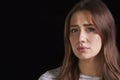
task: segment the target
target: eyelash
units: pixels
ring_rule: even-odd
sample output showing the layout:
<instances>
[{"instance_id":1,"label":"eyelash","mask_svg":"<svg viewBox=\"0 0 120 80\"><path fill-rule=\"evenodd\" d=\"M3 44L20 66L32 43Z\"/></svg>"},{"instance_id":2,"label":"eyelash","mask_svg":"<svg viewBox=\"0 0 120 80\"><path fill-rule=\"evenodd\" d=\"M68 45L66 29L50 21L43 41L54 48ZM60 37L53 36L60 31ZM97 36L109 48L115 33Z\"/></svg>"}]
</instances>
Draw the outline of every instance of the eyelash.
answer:
<instances>
[{"instance_id":1,"label":"eyelash","mask_svg":"<svg viewBox=\"0 0 120 80\"><path fill-rule=\"evenodd\" d=\"M96 30L93 28L87 28L87 31L90 32L94 32Z\"/></svg>"},{"instance_id":2,"label":"eyelash","mask_svg":"<svg viewBox=\"0 0 120 80\"><path fill-rule=\"evenodd\" d=\"M87 28L86 31L89 32L95 32L95 29L93 28ZM73 33L78 32L78 29L71 29L70 32Z\"/></svg>"},{"instance_id":3,"label":"eyelash","mask_svg":"<svg viewBox=\"0 0 120 80\"><path fill-rule=\"evenodd\" d=\"M72 29L69 31L73 33L78 32L78 29Z\"/></svg>"}]
</instances>

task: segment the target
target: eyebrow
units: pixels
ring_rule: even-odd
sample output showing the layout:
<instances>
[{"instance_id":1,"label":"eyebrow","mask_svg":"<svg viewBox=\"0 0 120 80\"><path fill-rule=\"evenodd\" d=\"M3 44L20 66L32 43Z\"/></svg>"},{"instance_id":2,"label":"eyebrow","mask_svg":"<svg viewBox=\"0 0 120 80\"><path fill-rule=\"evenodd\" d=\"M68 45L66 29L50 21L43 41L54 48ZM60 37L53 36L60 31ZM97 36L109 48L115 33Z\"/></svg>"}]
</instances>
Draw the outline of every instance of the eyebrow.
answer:
<instances>
[{"instance_id":1,"label":"eyebrow","mask_svg":"<svg viewBox=\"0 0 120 80\"><path fill-rule=\"evenodd\" d=\"M90 23L86 24L83 24L83 26L94 26L94 24Z\"/></svg>"},{"instance_id":2,"label":"eyebrow","mask_svg":"<svg viewBox=\"0 0 120 80\"><path fill-rule=\"evenodd\" d=\"M70 27L78 27L80 25L70 25Z\"/></svg>"},{"instance_id":3,"label":"eyebrow","mask_svg":"<svg viewBox=\"0 0 120 80\"><path fill-rule=\"evenodd\" d=\"M90 23L86 24L84 24L82 25L86 27L90 26L94 26L94 24ZM69 26L72 27L79 27L79 25L75 25L77 24L73 25L75 24Z\"/></svg>"}]
</instances>

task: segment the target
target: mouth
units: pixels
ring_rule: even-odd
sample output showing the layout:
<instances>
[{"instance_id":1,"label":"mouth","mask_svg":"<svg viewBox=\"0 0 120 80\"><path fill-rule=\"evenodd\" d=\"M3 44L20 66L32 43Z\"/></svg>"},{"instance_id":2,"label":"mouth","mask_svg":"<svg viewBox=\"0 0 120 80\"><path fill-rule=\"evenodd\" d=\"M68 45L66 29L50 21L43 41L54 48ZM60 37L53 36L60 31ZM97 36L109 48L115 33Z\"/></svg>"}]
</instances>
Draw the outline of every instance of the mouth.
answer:
<instances>
[{"instance_id":1,"label":"mouth","mask_svg":"<svg viewBox=\"0 0 120 80\"><path fill-rule=\"evenodd\" d=\"M82 46L81 46L76 49L80 52L84 52L88 50L90 48Z\"/></svg>"}]
</instances>

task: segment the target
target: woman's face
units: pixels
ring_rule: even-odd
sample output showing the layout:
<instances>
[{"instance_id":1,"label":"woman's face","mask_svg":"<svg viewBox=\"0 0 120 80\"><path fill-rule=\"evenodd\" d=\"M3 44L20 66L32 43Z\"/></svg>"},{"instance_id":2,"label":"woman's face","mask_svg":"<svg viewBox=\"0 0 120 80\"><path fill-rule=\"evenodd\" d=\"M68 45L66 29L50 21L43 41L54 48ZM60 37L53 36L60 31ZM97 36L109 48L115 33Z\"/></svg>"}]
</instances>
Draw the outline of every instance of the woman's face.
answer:
<instances>
[{"instance_id":1,"label":"woman's face","mask_svg":"<svg viewBox=\"0 0 120 80\"><path fill-rule=\"evenodd\" d=\"M91 16L91 14L87 11L77 11L79 12L75 12L72 16L70 22L70 37L69 37L72 48L73 51L76 57L78 57L78 59L82 60L89 59L94 57L100 52L102 44L102 41L100 35L99 35L97 30L95 26L92 21Z\"/></svg>"}]
</instances>

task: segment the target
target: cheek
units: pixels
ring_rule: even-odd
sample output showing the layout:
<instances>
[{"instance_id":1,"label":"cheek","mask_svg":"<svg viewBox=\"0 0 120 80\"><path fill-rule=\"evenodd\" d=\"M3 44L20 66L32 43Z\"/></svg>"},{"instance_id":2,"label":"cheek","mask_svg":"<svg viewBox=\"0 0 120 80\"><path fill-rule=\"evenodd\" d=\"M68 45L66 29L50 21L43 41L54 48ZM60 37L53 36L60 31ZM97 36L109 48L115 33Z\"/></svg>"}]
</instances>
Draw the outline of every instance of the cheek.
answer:
<instances>
[{"instance_id":1,"label":"cheek","mask_svg":"<svg viewBox=\"0 0 120 80\"><path fill-rule=\"evenodd\" d=\"M74 38L70 37L70 44L73 45L74 43L75 38L74 40Z\"/></svg>"},{"instance_id":2,"label":"cheek","mask_svg":"<svg viewBox=\"0 0 120 80\"><path fill-rule=\"evenodd\" d=\"M69 38L71 46L72 46L73 49L76 44L77 38L72 36L72 37Z\"/></svg>"},{"instance_id":3,"label":"cheek","mask_svg":"<svg viewBox=\"0 0 120 80\"><path fill-rule=\"evenodd\" d=\"M97 48L100 49L102 45L102 41L100 36L98 35L96 35L91 38L91 42L93 46L93 47L97 49Z\"/></svg>"},{"instance_id":4,"label":"cheek","mask_svg":"<svg viewBox=\"0 0 120 80\"><path fill-rule=\"evenodd\" d=\"M76 43L77 40L78 42L78 36L72 36L69 38L71 43L72 44Z\"/></svg>"}]
</instances>

